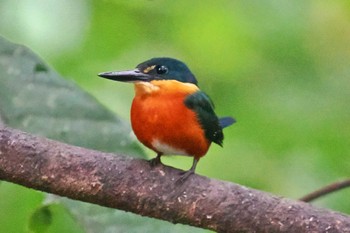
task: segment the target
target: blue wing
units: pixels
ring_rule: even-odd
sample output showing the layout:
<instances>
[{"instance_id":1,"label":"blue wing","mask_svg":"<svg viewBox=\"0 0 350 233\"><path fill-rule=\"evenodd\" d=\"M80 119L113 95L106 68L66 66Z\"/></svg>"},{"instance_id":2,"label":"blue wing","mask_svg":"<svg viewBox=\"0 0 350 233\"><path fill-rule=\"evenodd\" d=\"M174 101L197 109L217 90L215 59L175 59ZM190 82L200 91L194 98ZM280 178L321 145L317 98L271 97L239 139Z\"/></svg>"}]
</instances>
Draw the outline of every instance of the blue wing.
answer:
<instances>
[{"instance_id":1,"label":"blue wing","mask_svg":"<svg viewBox=\"0 0 350 233\"><path fill-rule=\"evenodd\" d=\"M232 117L227 117L219 119L216 115L214 111L214 106L210 98L205 93L201 91L197 91L186 98L184 102L187 107L194 110L196 113L202 127L204 129L206 138L211 141L221 146L223 141L224 136L222 130L223 128L228 126L234 123L235 121Z\"/></svg>"}]
</instances>

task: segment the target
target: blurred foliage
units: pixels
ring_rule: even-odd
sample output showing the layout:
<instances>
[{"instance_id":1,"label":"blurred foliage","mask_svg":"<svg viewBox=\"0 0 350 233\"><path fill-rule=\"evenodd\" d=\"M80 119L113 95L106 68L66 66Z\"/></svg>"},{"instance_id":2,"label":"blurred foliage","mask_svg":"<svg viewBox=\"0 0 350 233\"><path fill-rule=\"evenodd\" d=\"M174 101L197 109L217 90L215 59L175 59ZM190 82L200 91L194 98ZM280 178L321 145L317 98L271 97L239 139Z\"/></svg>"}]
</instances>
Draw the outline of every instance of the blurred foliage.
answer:
<instances>
[{"instance_id":1,"label":"blurred foliage","mask_svg":"<svg viewBox=\"0 0 350 233\"><path fill-rule=\"evenodd\" d=\"M350 104L350 3L346 0L322 1L278 1L274 0L222 1L197 0L189 2L184 0L172 1L157 0L103 1L56 1L44 2L2 0L0 4L0 34L15 42L24 44L40 54L57 72L74 81L119 115L128 121L130 104L133 96L133 86L99 79L96 74L103 71L132 68L142 61L155 56L170 56L185 61L196 75L201 88L211 96L216 106L216 112L220 115L233 115L239 122L225 130L224 148L213 146L206 157L201 160L198 166L198 173L215 178L227 180L292 198L297 198L328 183L348 177L350 165ZM317 201L315 205L350 213L349 190L344 190ZM176 167L189 168L191 159L180 157L167 158L166 163Z\"/></svg>"},{"instance_id":2,"label":"blurred foliage","mask_svg":"<svg viewBox=\"0 0 350 233\"><path fill-rule=\"evenodd\" d=\"M13 127L71 144L98 150L113 152L126 153L132 155L138 155L142 154L140 148L135 142L135 137L131 137L131 127L117 118L113 113L99 103L92 97L71 82L60 77L56 72L52 70L32 52L23 46L19 46L11 43L0 37L0 112L3 119L8 126ZM99 130L99 134L95 133Z\"/></svg>"}]
</instances>

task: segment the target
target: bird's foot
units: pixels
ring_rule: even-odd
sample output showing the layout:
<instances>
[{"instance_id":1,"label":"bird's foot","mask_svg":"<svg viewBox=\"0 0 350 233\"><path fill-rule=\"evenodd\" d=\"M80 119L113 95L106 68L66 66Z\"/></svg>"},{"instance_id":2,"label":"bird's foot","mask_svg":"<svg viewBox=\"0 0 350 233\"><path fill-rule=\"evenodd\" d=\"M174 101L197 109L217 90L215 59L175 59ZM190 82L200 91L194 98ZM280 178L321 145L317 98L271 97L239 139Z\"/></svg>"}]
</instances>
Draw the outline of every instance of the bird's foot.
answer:
<instances>
[{"instance_id":1,"label":"bird's foot","mask_svg":"<svg viewBox=\"0 0 350 233\"><path fill-rule=\"evenodd\" d=\"M178 185L182 185L188 178L189 177L193 174L195 173L196 166L199 160L198 158L194 157L193 163L191 168L187 171L184 171L180 173L180 177L176 180L175 184Z\"/></svg>"},{"instance_id":2,"label":"bird's foot","mask_svg":"<svg viewBox=\"0 0 350 233\"><path fill-rule=\"evenodd\" d=\"M158 155L156 155L158 156L154 158L149 160L149 162L152 168L153 167L154 167L160 164L161 164L161 160L160 157L162 156Z\"/></svg>"},{"instance_id":3,"label":"bird's foot","mask_svg":"<svg viewBox=\"0 0 350 233\"><path fill-rule=\"evenodd\" d=\"M182 185L193 173L194 175L194 171L190 169L191 170L185 171L180 173L180 176L175 182L176 185Z\"/></svg>"}]
</instances>

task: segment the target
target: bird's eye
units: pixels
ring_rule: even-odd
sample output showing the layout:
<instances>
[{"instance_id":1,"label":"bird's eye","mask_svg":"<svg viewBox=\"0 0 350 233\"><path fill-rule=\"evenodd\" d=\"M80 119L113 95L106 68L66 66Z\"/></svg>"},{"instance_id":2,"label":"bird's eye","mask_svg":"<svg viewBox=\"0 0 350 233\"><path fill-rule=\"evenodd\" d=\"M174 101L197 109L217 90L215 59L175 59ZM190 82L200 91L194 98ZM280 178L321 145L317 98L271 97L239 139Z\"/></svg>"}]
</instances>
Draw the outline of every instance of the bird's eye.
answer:
<instances>
[{"instance_id":1,"label":"bird's eye","mask_svg":"<svg viewBox=\"0 0 350 233\"><path fill-rule=\"evenodd\" d=\"M157 67L156 65L156 70L157 74L164 74L168 73L168 68L166 66L162 65L158 65Z\"/></svg>"}]
</instances>

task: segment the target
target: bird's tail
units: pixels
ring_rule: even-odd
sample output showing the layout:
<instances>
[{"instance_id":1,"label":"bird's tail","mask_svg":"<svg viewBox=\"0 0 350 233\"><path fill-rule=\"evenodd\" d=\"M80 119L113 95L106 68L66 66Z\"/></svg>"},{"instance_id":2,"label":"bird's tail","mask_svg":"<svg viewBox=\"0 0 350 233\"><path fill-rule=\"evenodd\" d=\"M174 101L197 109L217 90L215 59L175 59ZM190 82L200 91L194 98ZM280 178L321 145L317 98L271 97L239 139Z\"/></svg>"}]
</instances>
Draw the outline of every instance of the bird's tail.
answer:
<instances>
[{"instance_id":1,"label":"bird's tail","mask_svg":"<svg viewBox=\"0 0 350 233\"><path fill-rule=\"evenodd\" d=\"M228 127L229 126L236 122L236 120L234 118L230 117L221 117L223 118L219 118L219 123L222 128Z\"/></svg>"}]
</instances>

